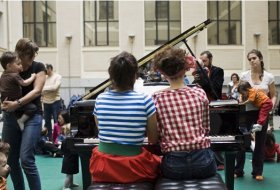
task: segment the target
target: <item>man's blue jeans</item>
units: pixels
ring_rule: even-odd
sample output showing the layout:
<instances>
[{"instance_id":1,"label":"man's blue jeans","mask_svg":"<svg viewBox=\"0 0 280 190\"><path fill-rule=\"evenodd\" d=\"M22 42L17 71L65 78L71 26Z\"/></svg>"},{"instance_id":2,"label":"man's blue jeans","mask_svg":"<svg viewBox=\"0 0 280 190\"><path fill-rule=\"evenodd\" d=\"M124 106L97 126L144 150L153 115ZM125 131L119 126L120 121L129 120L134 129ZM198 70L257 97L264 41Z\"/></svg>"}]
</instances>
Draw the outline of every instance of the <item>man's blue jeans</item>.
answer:
<instances>
[{"instance_id":1,"label":"man's blue jeans","mask_svg":"<svg viewBox=\"0 0 280 190\"><path fill-rule=\"evenodd\" d=\"M8 163L11 168L11 178L13 182L14 188L16 190L24 190L25 188L23 174L22 169L23 169L27 179L29 186L30 190L41 190L41 184L39 175L37 167L35 161L35 146L37 142L40 137L40 134L42 126L42 115L36 114L25 123L24 131L21 131L17 123L16 117L15 117L14 113L10 112L3 112L3 120L4 118L3 126L2 137L4 141L10 144L10 150L8 159Z\"/></svg>"},{"instance_id":2,"label":"man's blue jeans","mask_svg":"<svg viewBox=\"0 0 280 190\"><path fill-rule=\"evenodd\" d=\"M209 148L206 149L196 150L188 152L184 151L172 152L166 153L163 158L161 165L161 169L164 176L165 177L173 179L187 179L206 178L212 176L216 174L216 165L213 151Z\"/></svg>"},{"instance_id":3,"label":"man's blue jeans","mask_svg":"<svg viewBox=\"0 0 280 190\"><path fill-rule=\"evenodd\" d=\"M54 123L57 123L58 121L58 114L60 110L61 104L61 100L58 100L51 104L48 104L44 103L44 112L45 126L48 130L48 134L49 138L50 139L52 140L52 125L51 120L53 117Z\"/></svg>"}]
</instances>

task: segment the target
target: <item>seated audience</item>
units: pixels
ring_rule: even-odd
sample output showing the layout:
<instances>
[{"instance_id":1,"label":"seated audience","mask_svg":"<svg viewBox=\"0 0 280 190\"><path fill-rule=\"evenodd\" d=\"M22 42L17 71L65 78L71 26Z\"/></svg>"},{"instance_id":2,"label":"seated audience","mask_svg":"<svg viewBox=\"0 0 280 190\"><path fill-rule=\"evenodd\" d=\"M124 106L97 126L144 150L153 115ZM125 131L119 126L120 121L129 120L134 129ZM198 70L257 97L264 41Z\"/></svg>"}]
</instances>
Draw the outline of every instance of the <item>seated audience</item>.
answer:
<instances>
[{"instance_id":1,"label":"seated audience","mask_svg":"<svg viewBox=\"0 0 280 190\"><path fill-rule=\"evenodd\" d=\"M231 82L229 82L227 88L228 86L227 97L230 99L234 99L238 100L239 96L239 94L237 90L237 89L239 82L239 77L237 73L233 73L231 76Z\"/></svg>"}]
</instances>

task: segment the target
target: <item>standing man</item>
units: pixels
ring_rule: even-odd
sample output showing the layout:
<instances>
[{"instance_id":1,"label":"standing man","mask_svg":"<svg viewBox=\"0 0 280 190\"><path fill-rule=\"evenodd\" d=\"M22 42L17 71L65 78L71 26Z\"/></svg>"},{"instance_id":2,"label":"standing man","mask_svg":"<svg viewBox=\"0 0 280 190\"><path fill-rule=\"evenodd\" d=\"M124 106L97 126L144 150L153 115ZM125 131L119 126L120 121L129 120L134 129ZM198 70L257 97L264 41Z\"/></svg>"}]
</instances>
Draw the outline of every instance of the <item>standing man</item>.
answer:
<instances>
[{"instance_id":1,"label":"standing man","mask_svg":"<svg viewBox=\"0 0 280 190\"><path fill-rule=\"evenodd\" d=\"M47 76L46 77L46 81L42 92L44 111L45 126L48 130L48 135L50 140L52 140L52 125L51 120L53 117L54 123L57 123L58 113L60 110L61 102L60 91L61 79L61 75L58 74L53 71L53 66L50 64L46 64L46 72Z\"/></svg>"},{"instance_id":2,"label":"standing man","mask_svg":"<svg viewBox=\"0 0 280 190\"><path fill-rule=\"evenodd\" d=\"M224 79L224 71L222 68L215 66L212 65L213 56L211 52L209 51L204 51L200 54L200 58L202 62L203 71L199 70L199 69L195 72L194 77L194 82L192 83L196 83L199 84L206 93L209 101L214 100L221 99L222 97L222 90ZM212 134L216 135L220 133L222 122L222 120L226 119L225 116L218 114L210 114L210 135ZM215 154L215 158L217 165L217 169L219 170L223 170L224 168L224 159L221 153L221 152L216 151ZM204 72L204 76L202 72Z\"/></svg>"},{"instance_id":3,"label":"standing man","mask_svg":"<svg viewBox=\"0 0 280 190\"><path fill-rule=\"evenodd\" d=\"M204 51L200 54L200 58L204 66L205 69L206 67L207 72L205 72L207 75L209 80L206 80L204 76L202 75L202 71L198 72L195 73L194 78L194 82L192 83L198 83L203 89L206 93L209 100L214 100L221 99L222 97L222 88L224 80L224 71L222 68L215 66L212 65L213 56L211 52L209 51Z\"/></svg>"}]
</instances>

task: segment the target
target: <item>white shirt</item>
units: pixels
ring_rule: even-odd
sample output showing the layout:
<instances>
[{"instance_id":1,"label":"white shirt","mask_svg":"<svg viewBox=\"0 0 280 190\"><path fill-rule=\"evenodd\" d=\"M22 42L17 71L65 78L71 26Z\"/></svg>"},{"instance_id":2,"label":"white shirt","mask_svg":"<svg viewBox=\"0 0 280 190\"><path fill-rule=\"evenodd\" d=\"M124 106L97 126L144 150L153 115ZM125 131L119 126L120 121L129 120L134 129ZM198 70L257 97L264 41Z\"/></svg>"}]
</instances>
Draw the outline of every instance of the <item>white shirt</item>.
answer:
<instances>
[{"instance_id":1,"label":"white shirt","mask_svg":"<svg viewBox=\"0 0 280 190\"><path fill-rule=\"evenodd\" d=\"M46 75L46 81L42 91L43 103L50 104L54 103L56 101L61 99L60 95L60 91L61 79L62 78L61 75L54 73L50 76Z\"/></svg>"}]
</instances>

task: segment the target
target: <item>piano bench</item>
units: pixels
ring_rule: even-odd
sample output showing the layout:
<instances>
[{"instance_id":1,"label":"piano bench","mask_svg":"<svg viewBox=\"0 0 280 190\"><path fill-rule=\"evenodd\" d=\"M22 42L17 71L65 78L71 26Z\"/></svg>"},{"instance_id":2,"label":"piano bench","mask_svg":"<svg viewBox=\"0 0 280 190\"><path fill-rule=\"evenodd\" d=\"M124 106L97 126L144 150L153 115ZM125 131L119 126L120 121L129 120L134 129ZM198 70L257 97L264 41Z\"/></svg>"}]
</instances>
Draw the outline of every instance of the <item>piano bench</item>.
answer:
<instances>
[{"instance_id":1,"label":"piano bench","mask_svg":"<svg viewBox=\"0 0 280 190\"><path fill-rule=\"evenodd\" d=\"M91 186L89 186L87 190L153 190L154 188L154 184L150 182L146 182L130 183L126 184L112 183L96 183L92 182Z\"/></svg>"},{"instance_id":2,"label":"piano bench","mask_svg":"<svg viewBox=\"0 0 280 190\"><path fill-rule=\"evenodd\" d=\"M169 190L173 189L180 190L190 189L195 190L227 190L227 188L220 175L217 173L215 176L204 179L181 180L178 180L163 178L158 179L155 186L155 190Z\"/></svg>"}]
</instances>

